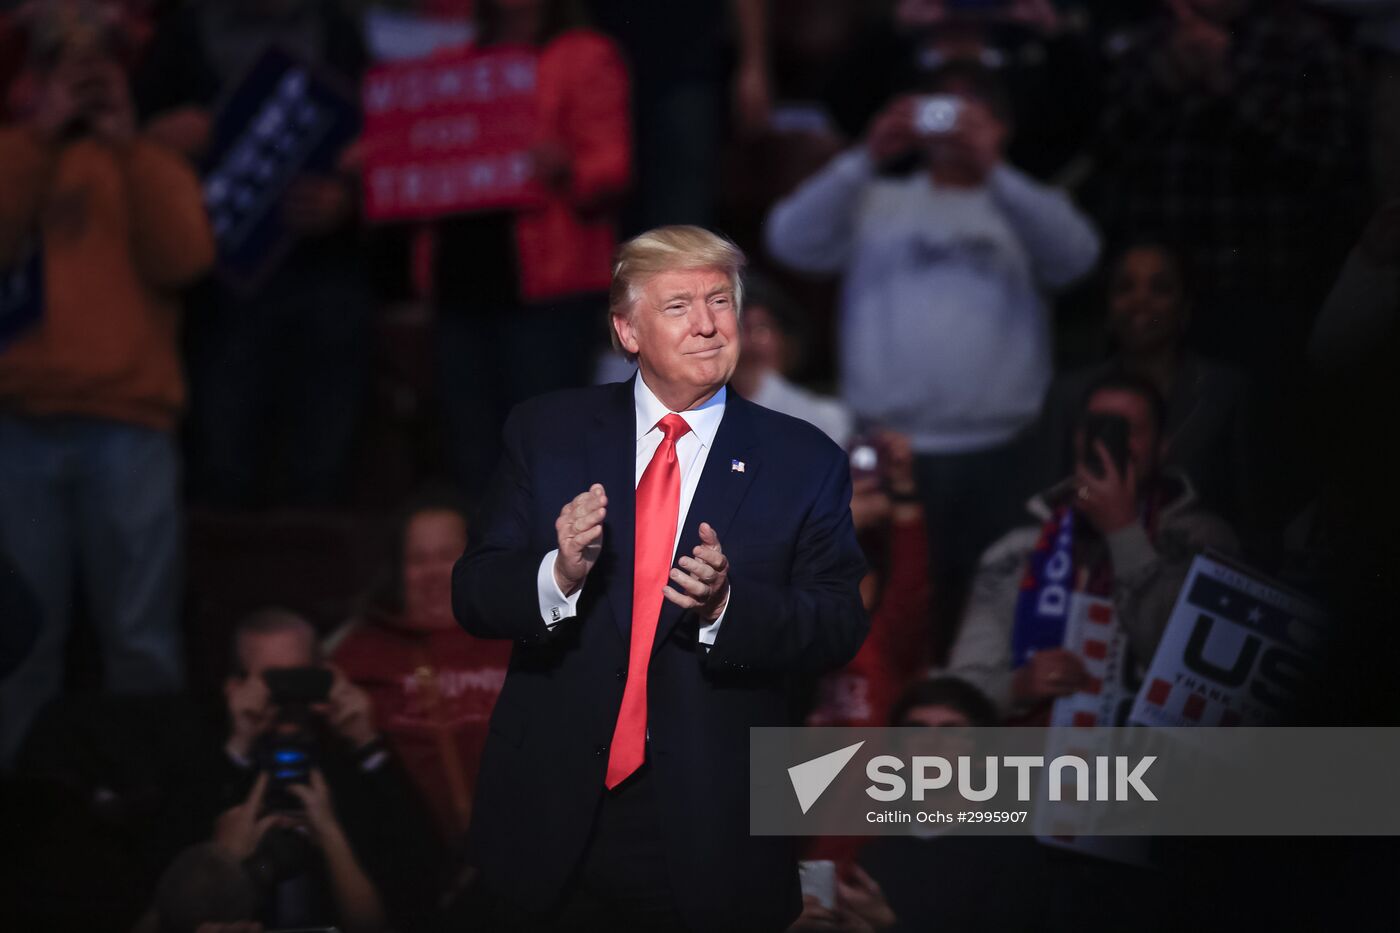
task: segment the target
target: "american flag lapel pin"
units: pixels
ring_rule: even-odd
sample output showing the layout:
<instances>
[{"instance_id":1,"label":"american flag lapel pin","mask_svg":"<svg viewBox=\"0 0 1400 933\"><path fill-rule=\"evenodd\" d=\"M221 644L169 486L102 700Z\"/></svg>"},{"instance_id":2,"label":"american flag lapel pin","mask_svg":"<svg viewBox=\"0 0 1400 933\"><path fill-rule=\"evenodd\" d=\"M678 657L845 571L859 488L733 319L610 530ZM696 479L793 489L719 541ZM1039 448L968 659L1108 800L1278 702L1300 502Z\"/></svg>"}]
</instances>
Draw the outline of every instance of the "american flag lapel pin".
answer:
<instances>
[{"instance_id":1,"label":"american flag lapel pin","mask_svg":"<svg viewBox=\"0 0 1400 933\"><path fill-rule=\"evenodd\" d=\"M745 473L745 464L743 461L736 459L731 459L731 472L741 473Z\"/></svg>"}]
</instances>

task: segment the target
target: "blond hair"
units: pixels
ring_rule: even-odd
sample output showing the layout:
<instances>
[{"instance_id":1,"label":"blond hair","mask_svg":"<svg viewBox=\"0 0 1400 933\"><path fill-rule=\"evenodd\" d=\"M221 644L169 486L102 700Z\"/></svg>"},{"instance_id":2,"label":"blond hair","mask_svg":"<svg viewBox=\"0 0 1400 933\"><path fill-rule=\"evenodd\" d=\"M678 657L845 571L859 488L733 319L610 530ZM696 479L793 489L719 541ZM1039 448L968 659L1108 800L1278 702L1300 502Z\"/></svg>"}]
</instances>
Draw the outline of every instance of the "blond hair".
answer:
<instances>
[{"instance_id":1,"label":"blond hair","mask_svg":"<svg viewBox=\"0 0 1400 933\"><path fill-rule=\"evenodd\" d=\"M698 226L674 225L655 228L632 238L619 248L614 262L609 297L609 333L614 349L634 359L622 346L611 320L613 316L629 317L648 279L665 272L716 269L726 274L731 283L736 314L742 310L743 286L741 274L747 261L743 252L729 239Z\"/></svg>"}]
</instances>

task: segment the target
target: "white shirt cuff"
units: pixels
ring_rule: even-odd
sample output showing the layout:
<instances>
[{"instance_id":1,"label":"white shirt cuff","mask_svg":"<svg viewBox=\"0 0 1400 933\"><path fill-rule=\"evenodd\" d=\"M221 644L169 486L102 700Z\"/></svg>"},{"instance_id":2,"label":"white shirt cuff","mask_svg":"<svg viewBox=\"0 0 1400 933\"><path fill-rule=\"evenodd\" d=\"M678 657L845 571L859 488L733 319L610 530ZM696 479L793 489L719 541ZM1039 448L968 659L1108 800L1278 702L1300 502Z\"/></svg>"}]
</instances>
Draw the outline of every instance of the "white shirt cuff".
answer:
<instances>
[{"instance_id":1,"label":"white shirt cuff","mask_svg":"<svg viewBox=\"0 0 1400 933\"><path fill-rule=\"evenodd\" d=\"M577 604L582 591L582 586L570 596L565 596L555 580L554 569L559 550L553 549L542 559L537 576L537 591L541 616L547 627L551 630L560 622L577 615ZM726 594L725 604L715 621L699 629L698 638L700 643L710 646L714 644L728 608L730 594Z\"/></svg>"},{"instance_id":2,"label":"white shirt cuff","mask_svg":"<svg viewBox=\"0 0 1400 933\"><path fill-rule=\"evenodd\" d=\"M577 604L582 591L582 586L570 596L565 596L557 584L554 573L555 564L558 554L558 549L553 549L542 559L537 577L537 592L542 619L550 631L562 620L574 617L577 611Z\"/></svg>"},{"instance_id":3,"label":"white shirt cuff","mask_svg":"<svg viewBox=\"0 0 1400 933\"><path fill-rule=\"evenodd\" d=\"M713 646L727 610L732 589L726 596L725 602L720 614L715 621L699 629L697 638L699 642L707 646Z\"/></svg>"}]
</instances>

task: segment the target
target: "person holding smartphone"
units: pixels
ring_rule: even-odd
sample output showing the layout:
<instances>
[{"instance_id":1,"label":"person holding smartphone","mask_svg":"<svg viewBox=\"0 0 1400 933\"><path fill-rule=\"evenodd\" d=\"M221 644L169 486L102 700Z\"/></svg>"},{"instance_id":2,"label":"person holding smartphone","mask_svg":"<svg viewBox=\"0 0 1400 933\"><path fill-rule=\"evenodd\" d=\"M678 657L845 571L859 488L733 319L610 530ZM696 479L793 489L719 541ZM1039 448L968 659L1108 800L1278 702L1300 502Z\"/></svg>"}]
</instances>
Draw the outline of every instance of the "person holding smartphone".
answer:
<instances>
[{"instance_id":1,"label":"person holding smartphone","mask_svg":"<svg viewBox=\"0 0 1400 933\"><path fill-rule=\"evenodd\" d=\"M1194 555L1209 549L1227 553L1236 550L1235 534L1223 520L1200 506L1185 475L1161 468L1164 403L1151 381L1129 373L1110 373L1087 389L1074 434L1077 456L1073 473L1028 503L1033 522L1004 536L984 553L950 658L947 672L977 686L995 702L1001 716L1033 723L1047 715L1049 703L1089 686L1083 658L1052 639L1040 638L1038 650L1023 651L1018 647L1058 621L1062 638L1068 602L1079 593L1104 603L1125 634L1134 667L1150 662Z\"/></svg>"},{"instance_id":2,"label":"person holding smartphone","mask_svg":"<svg viewBox=\"0 0 1400 933\"><path fill-rule=\"evenodd\" d=\"M1080 369L1058 375L1050 387L1037 426L1039 483L1053 482L1070 473L1077 454L1071 441L1086 389L1106 375L1117 372L1132 372L1154 383L1166 403L1166 415L1163 432L1165 464L1188 474L1202 502L1247 533L1258 521L1262 471L1257 469L1259 447L1256 400L1248 379L1235 368L1197 352L1188 342L1196 290L1179 249L1156 237L1142 236L1125 241L1105 268L1105 332L1113 350L1105 358Z\"/></svg>"},{"instance_id":3,"label":"person holding smartphone","mask_svg":"<svg viewBox=\"0 0 1400 933\"><path fill-rule=\"evenodd\" d=\"M1039 180L1055 180L1089 148L1098 122L1102 54L1081 4L1034 0L902 0L887 5L889 14L871 23L865 35L857 36L819 95L841 132L855 139L895 94L921 87L938 69L952 62L978 62L998 72L1017 115L1017 134L1008 144L1012 163ZM1118 7L1129 0L1111 0Z\"/></svg>"},{"instance_id":4,"label":"person holding smartphone","mask_svg":"<svg viewBox=\"0 0 1400 933\"><path fill-rule=\"evenodd\" d=\"M1011 163L1005 153L1015 119L1009 98L996 74L978 64L955 64L938 71L916 94L897 97L872 121L863 143L841 154L771 210L765 235L771 256L796 270L843 275L839 347L840 393L859 421L884 425L911 438L918 492L928 520L939 615L956 617L959 595L983 548L1015 522L1024 462L1016 435L1035 419L1051 377L1051 294L1087 276L1100 256L1100 234L1064 191L1035 181Z\"/></svg>"}]
</instances>

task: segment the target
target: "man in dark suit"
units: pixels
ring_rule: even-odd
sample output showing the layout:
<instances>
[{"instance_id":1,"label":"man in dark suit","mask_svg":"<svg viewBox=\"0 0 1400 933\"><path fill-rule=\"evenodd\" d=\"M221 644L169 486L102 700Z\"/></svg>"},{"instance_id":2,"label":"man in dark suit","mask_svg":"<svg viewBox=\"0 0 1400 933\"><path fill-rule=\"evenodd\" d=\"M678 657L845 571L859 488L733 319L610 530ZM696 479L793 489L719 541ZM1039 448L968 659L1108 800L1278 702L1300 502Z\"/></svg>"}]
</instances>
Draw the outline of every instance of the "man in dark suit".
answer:
<instances>
[{"instance_id":1,"label":"man in dark suit","mask_svg":"<svg viewBox=\"0 0 1400 933\"><path fill-rule=\"evenodd\" d=\"M748 727L787 724L786 676L840 667L856 653L868 628L857 587L865 566L851 524L849 468L844 453L812 426L751 404L725 388L737 362L742 255L731 243L697 227L667 227L625 243L615 265L610 307L614 344L639 362L639 374L627 383L570 391L531 400L512 413L483 532L455 568L453 594L457 619L475 636L513 639L516 645L482 761L470 840L483 883L501 905L497 924L527 929L781 930L801 908L792 841L748 835Z\"/></svg>"}]
</instances>

